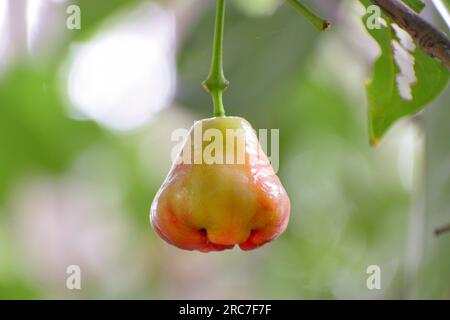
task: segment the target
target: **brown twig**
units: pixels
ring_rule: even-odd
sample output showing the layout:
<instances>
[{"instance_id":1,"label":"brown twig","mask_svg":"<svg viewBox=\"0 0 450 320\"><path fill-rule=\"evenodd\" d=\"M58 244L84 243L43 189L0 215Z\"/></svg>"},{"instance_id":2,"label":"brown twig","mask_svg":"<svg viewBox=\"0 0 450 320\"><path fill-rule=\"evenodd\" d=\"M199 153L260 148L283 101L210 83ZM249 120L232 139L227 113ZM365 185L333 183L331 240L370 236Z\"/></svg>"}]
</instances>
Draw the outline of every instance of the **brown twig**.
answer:
<instances>
[{"instance_id":1,"label":"brown twig","mask_svg":"<svg viewBox=\"0 0 450 320\"><path fill-rule=\"evenodd\" d=\"M401 1L397 0L371 0L374 4L379 6L385 14L395 21L399 26L410 34L417 46L417 47L430 56L438 58L440 60L450 69L450 41L446 35L440 30L435 27L421 17Z\"/></svg>"},{"instance_id":2,"label":"brown twig","mask_svg":"<svg viewBox=\"0 0 450 320\"><path fill-rule=\"evenodd\" d=\"M440 228L435 229L435 235L438 236L448 232L450 232L450 225L445 226Z\"/></svg>"}]
</instances>

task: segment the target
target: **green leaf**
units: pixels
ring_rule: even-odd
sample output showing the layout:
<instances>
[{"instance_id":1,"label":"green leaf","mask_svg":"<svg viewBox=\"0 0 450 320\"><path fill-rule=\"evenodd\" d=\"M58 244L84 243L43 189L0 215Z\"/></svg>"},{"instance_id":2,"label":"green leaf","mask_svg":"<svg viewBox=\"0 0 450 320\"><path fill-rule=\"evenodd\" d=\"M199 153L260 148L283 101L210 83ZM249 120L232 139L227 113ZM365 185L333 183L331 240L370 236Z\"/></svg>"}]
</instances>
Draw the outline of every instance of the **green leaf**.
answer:
<instances>
[{"instance_id":1,"label":"green leaf","mask_svg":"<svg viewBox=\"0 0 450 320\"><path fill-rule=\"evenodd\" d=\"M421 0L402 0L403 2L416 12L419 13L424 9L425 5L425 3Z\"/></svg>"},{"instance_id":2,"label":"green leaf","mask_svg":"<svg viewBox=\"0 0 450 320\"><path fill-rule=\"evenodd\" d=\"M445 66L439 61L430 57L417 48L410 54L414 59L414 68L416 81L411 86L411 91L412 99L405 99L400 95L396 77L401 73L394 57L394 49L391 43L398 38L390 23L385 27L370 30L367 26L366 22L369 16L368 14L363 17L363 21L369 33L377 42L381 50L381 54L373 65L372 76L366 87L369 103L369 122L370 140L372 144L376 144L383 136L393 123L402 117L415 114L436 98L445 88L447 84L449 76L449 72ZM368 4L368 1L362 1L363 4ZM385 16L385 21L390 21Z\"/></svg>"}]
</instances>

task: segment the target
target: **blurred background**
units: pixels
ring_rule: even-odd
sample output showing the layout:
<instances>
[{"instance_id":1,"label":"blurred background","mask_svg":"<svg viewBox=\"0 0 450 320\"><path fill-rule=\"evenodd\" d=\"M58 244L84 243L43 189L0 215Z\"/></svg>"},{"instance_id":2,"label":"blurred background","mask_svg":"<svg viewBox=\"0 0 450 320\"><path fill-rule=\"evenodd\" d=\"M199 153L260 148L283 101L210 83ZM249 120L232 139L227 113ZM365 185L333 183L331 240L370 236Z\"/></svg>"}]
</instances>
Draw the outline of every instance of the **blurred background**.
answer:
<instances>
[{"instance_id":1,"label":"blurred background","mask_svg":"<svg viewBox=\"0 0 450 320\"><path fill-rule=\"evenodd\" d=\"M199 86L209 71L215 4L213 0L78 0L0 0L0 298L60 298L241 299L422 299L450 297L450 234L435 237L432 230L450 223L450 90L445 93L417 117L398 122L375 149L368 144L365 87L378 48L359 22L364 8L356 1L305 1L333 22L333 28L321 35L282 0L227 0L225 43L225 72L232 85L225 95L227 114L246 117L255 128L280 128L280 176L292 201L291 221L287 230L279 239L254 252L235 250L206 254L179 250L164 243L151 229L148 216L151 202L170 167L171 133L175 128L189 128L195 120L212 116L211 97ZM82 290L66 289L66 267L79 264L82 271ZM72 3L81 7L81 30L66 28L67 9ZM381 269L381 290L367 290L367 266L378 265ZM446 29L434 10L429 6L424 16Z\"/></svg>"}]
</instances>

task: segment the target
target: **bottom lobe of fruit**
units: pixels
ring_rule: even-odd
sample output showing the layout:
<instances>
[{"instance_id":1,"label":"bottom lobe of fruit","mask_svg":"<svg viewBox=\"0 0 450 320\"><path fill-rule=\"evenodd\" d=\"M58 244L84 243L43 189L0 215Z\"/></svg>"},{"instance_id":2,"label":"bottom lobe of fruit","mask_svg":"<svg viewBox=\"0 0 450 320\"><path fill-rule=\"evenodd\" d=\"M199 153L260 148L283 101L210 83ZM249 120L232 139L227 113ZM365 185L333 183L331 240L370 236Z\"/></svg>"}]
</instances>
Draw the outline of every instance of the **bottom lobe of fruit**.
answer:
<instances>
[{"instance_id":1,"label":"bottom lobe of fruit","mask_svg":"<svg viewBox=\"0 0 450 320\"><path fill-rule=\"evenodd\" d=\"M234 245L229 245L217 244L210 241L207 234L207 230L205 229L201 229L198 231L202 239L201 243L204 245L197 249L203 252L216 251L221 251L229 249L233 249Z\"/></svg>"},{"instance_id":2,"label":"bottom lobe of fruit","mask_svg":"<svg viewBox=\"0 0 450 320\"><path fill-rule=\"evenodd\" d=\"M265 239L262 230L255 229L251 231L249 236L245 241L241 243L231 244L225 244L217 243L213 242L209 239L208 234L206 229L194 230L191 232L196 233L196 239L195 243L186 244L176 243L172 241L166 236L164 234L157 225L158 224L153 224L154 229L159 235L162 238L169 243L178 247L182 249L189 250L197 250L203 252L217 251L221 251L234 248L235 245L239 245L242 250L246 251L255 249L273 240L273 238Z\"/></svg>"}]
</instances>

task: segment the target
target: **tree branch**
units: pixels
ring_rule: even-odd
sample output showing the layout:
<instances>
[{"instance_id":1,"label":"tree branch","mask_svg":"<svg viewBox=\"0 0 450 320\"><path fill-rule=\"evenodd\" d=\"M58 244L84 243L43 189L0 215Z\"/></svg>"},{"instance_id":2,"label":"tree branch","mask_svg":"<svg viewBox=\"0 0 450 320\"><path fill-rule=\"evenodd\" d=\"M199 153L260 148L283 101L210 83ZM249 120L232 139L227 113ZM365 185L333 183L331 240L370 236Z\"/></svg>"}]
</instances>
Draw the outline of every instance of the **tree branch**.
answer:
<instances>
[{"instance_id":1,"label":"tree branch","mask_svg":"<svg viewBox=\"0 0 450 320\"><path fill-rule=\"evenodd\" d=\"M435 235L438 236L443 234L446 233L450 232L450 225L445 226L440 228L435 229Z\"/></svg>"},{"instance_id":2,"label":"tree branch","mask_svg":"<svg viewBox=\"0 0 450 320\"><path fill-rule=\"evenodd\" d=\"M450 41L446 35L421 17L406 5L398 0L371 0L374 4L379 6L385 14L395 21L399 26L410 34L417 46L417 47L430 56L438 58L440 60L450 69Z\"/></svg>"}]
</instances>

